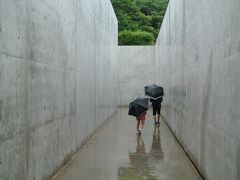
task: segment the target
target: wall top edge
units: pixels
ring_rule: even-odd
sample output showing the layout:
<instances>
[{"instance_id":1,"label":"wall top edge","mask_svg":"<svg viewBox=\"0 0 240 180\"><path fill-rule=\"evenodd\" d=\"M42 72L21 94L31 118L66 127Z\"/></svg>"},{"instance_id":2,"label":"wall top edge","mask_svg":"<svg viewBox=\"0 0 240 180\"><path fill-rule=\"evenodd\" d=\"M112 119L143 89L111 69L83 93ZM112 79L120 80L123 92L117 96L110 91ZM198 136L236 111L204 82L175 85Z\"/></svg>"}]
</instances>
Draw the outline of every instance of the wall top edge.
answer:
<instances>
[{"instance_id":1,"label":"wall top edge","mask_svg":"<svg viewBox=\"0 0 240 180\"><path fill-rule=\"evenodd\" d=\"M156 46L154 45L118 45L118 47L129 48L143 47L146 48L153 48Z\"/></svg>"}]
</instances>

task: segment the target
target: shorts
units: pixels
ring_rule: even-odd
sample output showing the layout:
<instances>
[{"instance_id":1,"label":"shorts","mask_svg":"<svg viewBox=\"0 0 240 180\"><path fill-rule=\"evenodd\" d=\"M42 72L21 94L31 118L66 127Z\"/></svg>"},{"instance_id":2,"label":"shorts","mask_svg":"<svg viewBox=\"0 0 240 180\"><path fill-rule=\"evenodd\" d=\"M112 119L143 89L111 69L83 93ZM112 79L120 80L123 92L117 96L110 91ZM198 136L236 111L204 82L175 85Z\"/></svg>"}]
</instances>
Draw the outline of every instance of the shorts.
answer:
<instances>
[{"instance_id":1,"label":"shorts","mask_svg":"<svg viewBox=\"0 0 240 180\"><path fill-rule=\"evenodd\" d=\"M153 106L153 114L155 117L156 113L159 115L160 115L161 107L162 106Z\"/></svg>"}]
</instances>

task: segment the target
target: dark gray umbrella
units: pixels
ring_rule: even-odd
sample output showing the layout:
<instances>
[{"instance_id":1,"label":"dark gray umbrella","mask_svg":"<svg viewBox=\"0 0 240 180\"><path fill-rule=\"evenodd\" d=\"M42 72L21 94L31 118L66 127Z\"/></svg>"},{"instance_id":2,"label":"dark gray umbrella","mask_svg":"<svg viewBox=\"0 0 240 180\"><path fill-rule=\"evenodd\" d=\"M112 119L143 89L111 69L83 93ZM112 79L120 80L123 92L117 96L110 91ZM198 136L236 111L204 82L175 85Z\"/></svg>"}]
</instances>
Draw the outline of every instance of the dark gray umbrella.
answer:
<instances>
[{"instance_id":1,"label":"dark gray umbrella","mask_svg":"<svg viewBox=\"0 0 240 180\"><path fill-rule=\"evenodd\" d=\"M129 111L128 115L130 115L136 117L140 115L146 111L148 110L148 103L149 99L147 98L139 98L141 97L138 98L129 104Z\"/></svg>"},{"instance_id":2,"label":"dark gray umbrella","mask_svg":"<svg viewBox=\"0 0 240 180\"><path fill-rule=\"evenodd\" d=\"M154 84L150 85L145 87L145 95L147 95L153 98L156 98L154 99L161 97L159 96L164 96L164 93L163 88Z\"/></svg>"}]
</instances>

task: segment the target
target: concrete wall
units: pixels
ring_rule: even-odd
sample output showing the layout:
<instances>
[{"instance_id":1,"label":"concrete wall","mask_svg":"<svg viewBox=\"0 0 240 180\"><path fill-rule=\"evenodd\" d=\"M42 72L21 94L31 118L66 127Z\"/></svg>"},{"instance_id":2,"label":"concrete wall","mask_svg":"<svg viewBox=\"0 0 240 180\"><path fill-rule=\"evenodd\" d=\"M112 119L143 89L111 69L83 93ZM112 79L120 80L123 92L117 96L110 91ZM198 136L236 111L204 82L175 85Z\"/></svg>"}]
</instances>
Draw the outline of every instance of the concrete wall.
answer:
<instances>
[{"instance_id":1,"label":"concrete wall","mask_svg":"<svg viewBox=\"0 0 240 180\"><path fill-rule=\"evenodd\" d=\"M122 106L128 105L133 99L138 97L139 96L144 96L144 87L147 85L154 83L154 65L155 61L154 60L154 46L119 46L119 82L119 88L120 92L119 97L119 104Z\"/></svg>"},{"instance_id":2,"label":"concrete wall","mask_svg":"<svg viewBox=\"0 0 240 180\"><path fill-rule=\"evenodd\" d=\"M214 0L210 1L206 0L199 1L181 0L171 0L158 38L156 49L156 76L157 83L163 85L165 89L165 95L163 115L168 124L171 128L204 177L211 180L240 180L240 89L240 30L240 0Z\"/></svg>"},{"instance_id":3,"label":"concrete wall","mask_svg":"<svg viewBox=\"0 0 240 180\"><path fill-rule=\"evenodd\" d=\"M116 99L117 83L117 21L110 0L45 0L41 1L33 0L2 0L0 4L0 180L47 179L68 159L75 153L85 139L105 120L115 111L117 104Z\"/></svg>"}]
</instances>

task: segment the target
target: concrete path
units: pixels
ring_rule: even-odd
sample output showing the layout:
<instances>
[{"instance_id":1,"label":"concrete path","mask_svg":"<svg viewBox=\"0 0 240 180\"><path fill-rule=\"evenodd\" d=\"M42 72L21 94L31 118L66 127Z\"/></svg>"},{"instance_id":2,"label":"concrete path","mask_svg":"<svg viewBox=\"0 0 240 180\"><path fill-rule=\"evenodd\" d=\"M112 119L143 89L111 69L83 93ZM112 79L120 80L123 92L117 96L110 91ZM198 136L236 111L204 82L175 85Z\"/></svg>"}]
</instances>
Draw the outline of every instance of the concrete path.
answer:
<instances>
[{"instance_id":1,"label":"concrete path","mask_svg":"<svg viewBox=\"0 0 240 180\"><path fill-rule=\"evenodd\" d=\"M53 179L56 180L134 180L143 180L147 179L152 180L197 180L201 179L191 162L185 154L180 146L163 121L162 121L159 129L153 127L153 122L150 110L146 120L146 124L141 137L137 137L135 128L137 120L127 115L127 108L120 108L110 121L89 141L87 145L80 150L76 155Z\"/></svg>"}]
</instances>

